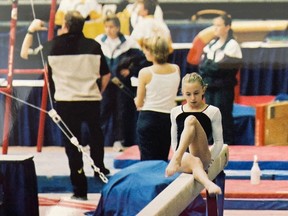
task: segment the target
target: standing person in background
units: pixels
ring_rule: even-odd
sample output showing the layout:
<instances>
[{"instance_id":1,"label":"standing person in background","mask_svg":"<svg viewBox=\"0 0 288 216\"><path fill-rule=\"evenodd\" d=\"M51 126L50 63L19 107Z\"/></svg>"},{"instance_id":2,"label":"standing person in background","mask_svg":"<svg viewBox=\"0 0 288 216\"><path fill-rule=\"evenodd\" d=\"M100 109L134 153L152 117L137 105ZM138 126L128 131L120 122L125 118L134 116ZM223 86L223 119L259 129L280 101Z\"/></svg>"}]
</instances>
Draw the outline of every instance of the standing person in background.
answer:
<instances>
[{"instance_id":1,"label":"standing person in background","mask_svg":"<svg viewBox=\"0 0 288 216\"><path fill-rule=\"evenodd\" d=\"M154 14L157 4L157 0L142 0L138 2L138 15L143 18L137 23L137 24L134 28L130 36L134 39L142 46L143 40L150 37L158 36L165 37L169 44L169 53L172 53L173 50L172 45L172 40L170 32L165 22L157 20L154 16Z\"/></svg>"},{"instance_id":2,"label":"standing person in background","mask_svg":"<svg viewBox=\"0 0 288 216\"><path fill-rule=\"evenodd\" d=\"M61 26L64 20L65 15L68 11L75 10L81 13L85 20L91 20L100 18L102 15L102 6L96 1L98 0L61 0L61 1L55 15L55 24Z\"/></svg>"},{"instance_id":3,"label":"standing person in background","mask_svg":"<svg viewBox=\"0 0 288 216\"><path fill-rule=\"evenodd\" d=\"M130 19L131 29L132 31L136 26L143 18L140 14L139 16L139 4L143 3L143 0L137 0L133 3L128 5L127 6L126 8L130 15ZM163 16L163 12L157 0L154 2L156 3L156 7L155 10L152 15L153 15L154 19L160 22L164 22Z\"/></svg>"},{"instance_id":4,"label":"standing person in background","mask_svg":"<svg viewBox=\"0 0 288 216\"><path fill-rule=\"evenodd\" d=\"M105 146L113 146L120 151L125 146L135 145L136 141L136 108L133 100L136 92L136 88L131 86L130 77L137 77L139 71L147 62L144 55L136 41L132 40L129 36L123 35L120 31L120 22L116 15L109 15L104 19L105 33L97 36L95 40L100 43L102 50L112 74L112 82L109 83L106 90L103 95L103 99L101 102L101 122L105 137ZM121 83L125 85L125 89L121 89Z\"/></svg>"},{"instance_id":5,"label":"standing person in background","mask_svg":"<svg viewBox=\"0 0 288 216\"><path fill-rule=\"evenodd\" d=\"M100 124L100 102L102 98L101 94L105 89L110 79L110 72L100 45L95 40L85 38L82 32L82 29L85 21L81 14L77 11L70 11L66 13L62 29L63 34L54 38L43 45L43 51L48 68L49 84L55 90L54 99L56 102L56 109L60 117L74 136L81 142L81 129L82 123L87 123L89 131L89 137L90 155L94 163L105 176L111 172L104 166L104 139ZM63 141L68 159L70 171L70 178L73 188L73 193L72 199L87 200L87 179L84 172L82 154L75 145L73 145L67 137L63 135ZM30 25L22 45L21 54L21 58L28 59L29 50L33 42L33 34L37 31L46 29L43 21L36 19ZM101 79L101 90L97 84L97 79ZM94 175L98 177L98 172Z\"/></svg>"},{"instance_id":6,"label":"standing person in background","mask_svg":"<svg viewBox=\"0 0 288 216\"><path fill-rule=\"evenodd\" d=\"M169 43L165 37L156 36L143 40L143 49L147 60L152 62L153 65L142 69L139 73L139 80L135 102L137 109L140 110L137 125L137 131L141 160L163 160L167 161L170 149L171 142L170 131L171 127L170 116L170 110L176 105L175 102L180 80L180 70L177 65L168 63L167 61L169 53Z\"/></svg>"},{"instance_id":7,"label":"standing person in background","mask_svg":"<svg viewBox=\"0 0 288 216\"><path fill-rule=\"evenodd\" d=\"M65 14L69 11L74 10L80 12L80 13L86 21L92 20L96 20L102 17L102 5L101 5L96 1L98 0L61 0L61 1L55 15L55 24L57 32L57 35L63 34L61 32L61 27L64 21ZM83 27L83 31L85 35L86 36L90 36L90 34L94 34L95 29L92 29L96 27L92 25L86 25L86 27ZM100 26L96 26L100 29L101 29Z\"/></svg>"},{"instance_id":8,"label":"standing person in background","mask_svg":"<svg viewBox=\"0 0 288 216\"><path fill-rule=\"evenodd\" d=\"M234 88L237 83L236 75L241 66L242 60L242 54L240 46L233 36L233 32L231 28L231 24L232 20L230 15L225 14L217 17L212 21L215 28L215 33L216 39L214 39L207 45L203 48L203 59L199 66L199 72L208 86L205 96L206 103L216 106L220 109L222 116L223 132L224 142L227 144L234 144L233 116L232 115L234 99Z\"/></svg>"},{"instance_id":9,"label":"standing person in background","mask_svg":"<svg viewBox=\"0 0 288 216\"><path fill-rule=\"evenodd\" d=\"M166 169L166 176L172 176L177 172L192 173L195 179L205 187L209 194L222 194L221 188L214 183L209 179L206 171L208 170L209 166L217 157L221 151L223 146L223 138L222 131L221 114L218 108L214 106L206 104L203 100L207 85L199 74L195 73L187 74L182 78L182 93L186 102L184 105L180 105L172 109L171 114L171 119L172 125L171 130L172 146L174 153ZM213 145L210 152L209 147L209 137L213 137Z\"/></svg>"}]
</instances>

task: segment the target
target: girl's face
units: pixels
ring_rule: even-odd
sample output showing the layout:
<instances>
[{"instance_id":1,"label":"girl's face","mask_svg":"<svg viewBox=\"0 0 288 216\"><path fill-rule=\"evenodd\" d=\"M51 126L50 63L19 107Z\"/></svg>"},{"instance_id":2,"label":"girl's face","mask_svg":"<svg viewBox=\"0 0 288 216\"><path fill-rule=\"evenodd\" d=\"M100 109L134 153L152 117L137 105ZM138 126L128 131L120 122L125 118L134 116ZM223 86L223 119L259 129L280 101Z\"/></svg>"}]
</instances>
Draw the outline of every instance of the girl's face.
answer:
<instances>
[{"instance_id":1,"label":"girl's face","mask_svg":"<svg viewBox=\"0 0 288 216\"><path fill-rule=\"evenodd\" d=\"M205 90L201 85L199 82L194 82L192 83L185 83L183 87L182 85L182 93L187 103L191 108L196 108L194 109L201 108L203 104L203 96L205 92Z\"/></svg>"},{"instance_id":2,"label":"girl's face","mask_svg":"<svg viewBox=\"0 0 288 216\"><path fill-rule=\"evenodd\" d=\"M138 16L142 16L143 17L147 16L148 13L144 6L143 2L139 1L137 4Z\"/></svg>"},{"instance_id":3,"label":"girl's face","mask_svg":"<svg viewBox=\"0 0 288 216\"><path fill-rule=\"evenodd\" d=\"M218 17L214 19L213 22L214 29L214 33L216 37L226 37L230 28L230 26L229 25L225 26L225 22L224 21L221 17Z\"/></svg>"},{"instance_id":4,"label":"girl's face","mask_svg":"<svg viewBox=\"0 0 288 216\"><path fill-rule=\"evenodd\" d=\"M106 35L111 38L113 38L113 39L118 37L118 34L120 30L119 27L117 27L112 21L108 21L104 23L104 27Z\"/></svg>"}]
</instances>

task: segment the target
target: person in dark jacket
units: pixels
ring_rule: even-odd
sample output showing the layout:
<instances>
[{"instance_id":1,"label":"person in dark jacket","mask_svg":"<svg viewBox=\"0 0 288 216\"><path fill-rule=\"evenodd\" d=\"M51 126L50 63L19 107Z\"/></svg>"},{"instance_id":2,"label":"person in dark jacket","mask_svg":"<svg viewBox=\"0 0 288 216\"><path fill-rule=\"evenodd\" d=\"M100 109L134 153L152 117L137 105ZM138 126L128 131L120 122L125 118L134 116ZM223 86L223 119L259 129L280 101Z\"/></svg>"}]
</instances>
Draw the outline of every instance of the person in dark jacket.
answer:
<instances>
[{"instance_id":1,"label":"person in dark jacket","mask_svg":"<svg viewBox=\"0 0 288 216\"><path fill-rule=\"evenodd\" d=\"M233 117L232 115L234 99L234 88L237 83L236 75L241 66L242 60L242 54L240 46L233 36L233 32L231 28L231 15L225 14L217 17L212 21L215 28L215 34L216 38L206 45L203 50L203 59L199 66L199 72L203 79L208 85L205 96L206 103L216 106L220 109L222 116L223 131L224 143L229 144L234 144Z\"/></svg>"},{"instance_id":2,"label":"person in dark jacket","mask_svg":"<svg viewBox=\"0 0 288 216\"><path fill-rule=\"evenodd\" d=\"M56 105L56 110L59 116L67 126L74 136L70 137L63 136L63 141L68 159L70 170L70 177L74 193L71 198L81 200L87 200L87 180L85 175L83 166L82 153L74 144L75 138L81 142L81 124L86 123L89 130L89 137L90 155L93 160L95 166L99 168L101 173L105 175L110 172L104 165L104 140L103 133L100 126L100 102L104 91L110 79L110 71L100 46L95 40L91 39L85 38L82 31L85 20L78 11L70 11L66 13L64 22L61 30L62 34L44 44L42 48L45 60L48 66L48 75L50 80L49 84L54 88L53 95ZM41 30L47 30L44 26L44 22L38 19L34 19L30 26L22 44L21 57L27 60L30 48L32 45L34 32ZM101 77L101 89L98 88L97 82Z\"/></svg>"}]
</instances>

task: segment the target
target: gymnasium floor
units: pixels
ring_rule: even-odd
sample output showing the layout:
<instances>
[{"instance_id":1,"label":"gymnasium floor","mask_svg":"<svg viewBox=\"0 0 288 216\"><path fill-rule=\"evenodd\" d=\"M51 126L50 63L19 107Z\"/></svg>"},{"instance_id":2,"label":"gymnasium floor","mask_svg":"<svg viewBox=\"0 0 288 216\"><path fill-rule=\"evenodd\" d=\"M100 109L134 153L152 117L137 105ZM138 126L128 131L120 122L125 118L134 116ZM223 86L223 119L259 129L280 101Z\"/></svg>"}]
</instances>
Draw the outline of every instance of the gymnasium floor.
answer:
<instances>
[{"instance_id":1,"label":"gymnasium floor","mask_svg":"<svg viewBox=\"0 0 288 216\"><path fill-rule=\"evenodd\" d=\"M100 193L89 192L88 197L88 201L79 201L71 200L70 197L73 194L69 191L51 191L51 187L49 192L42 191L38 193L40 216L55 216L62 215L73 216L84 215L94 210L95 210L100 197ZM63 147L44 147L40 153L36 152L36 147L9 147L8 154L33 155L37 176L46 176L48 179L57 176L67 177L69 172L67 159ZM275 216L288 215L288 210L224 210L224 216L236 216L240 215L253 216ZM112 175L120 170L114 168L114 159L121 157L122 153L115 152L112 148L105 147L105 162L108 168L112 171ZM93 173L86 158L84 158L85 167L84 167L87 177L92 179ZM69 185L70 183L68 177L63 184ZM234 150L230 156L230 157L235 159ZM39 184L38 186L39 190L43 190ZM90 182L90 187L92 187Z\"/></svg>"}]
</instances>

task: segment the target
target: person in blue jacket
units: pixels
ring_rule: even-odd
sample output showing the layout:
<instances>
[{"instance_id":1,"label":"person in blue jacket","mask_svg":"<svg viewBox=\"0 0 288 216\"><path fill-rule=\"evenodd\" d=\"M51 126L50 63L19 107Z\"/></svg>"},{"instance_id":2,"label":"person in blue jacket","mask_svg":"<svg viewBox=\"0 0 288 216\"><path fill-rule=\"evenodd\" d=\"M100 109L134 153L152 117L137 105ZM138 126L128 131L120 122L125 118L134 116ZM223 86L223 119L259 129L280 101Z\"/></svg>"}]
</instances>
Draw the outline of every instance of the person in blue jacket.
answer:
<instances>
[{"instance_id":1,"label":"person in blue jacket","mask_svg":"<svg viewBox=\"0 0 288 216\"><path fill-rule=\"evenodd\" d=\"M105 146L111 146L120 147L135 145L137 141L136 142L135 127L136 129L137 114L133 99L135 96L136 88L131 86L131 77L137 77L140 69L146 65L148 65L144 55L136 41L125 35L120 32L120 19L115 15L110 13L104 20L104 26L105 32L94 39L101 44L101 48L103 52L109 67L112 74L111 82L109 83L105 92L104 91L101 107L101 115L102 129L104 130L105 138Z\"/></svg>"}]
</instances>

